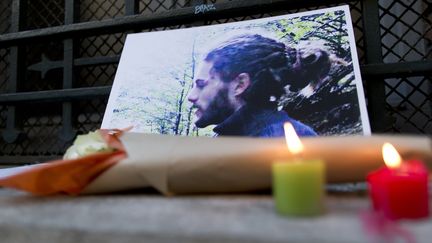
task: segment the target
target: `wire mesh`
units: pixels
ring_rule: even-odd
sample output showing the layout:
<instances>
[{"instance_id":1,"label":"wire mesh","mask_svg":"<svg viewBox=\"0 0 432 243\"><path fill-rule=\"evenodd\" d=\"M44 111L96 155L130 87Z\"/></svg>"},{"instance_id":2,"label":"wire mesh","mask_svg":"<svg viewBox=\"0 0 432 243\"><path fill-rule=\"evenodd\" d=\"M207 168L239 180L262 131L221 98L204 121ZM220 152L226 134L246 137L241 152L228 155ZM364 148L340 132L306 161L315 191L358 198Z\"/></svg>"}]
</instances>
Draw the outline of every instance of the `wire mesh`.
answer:
<instances>
[{"instance_id":1,"label":"wire mesh","mask_svg":"<svg viewBox=\"0 0 432 243\"><path fill-rule=\"evenodd\" d=\"M116 33L118 34L113 34L94 36L83 38L80 41L80 51L79 56L82 57L110 56L116 55L120 55L125 40L126 34L122 33Z\"/></svg>"},{"instance_id":2,"label":"wire mesh","mask_svg":"<svg viewBox=\"0 0 432 243\"><path fill-rule=\"evenodd\" d=\"M11 0L4 0L0 1L0 34L7 33L9 32L10 26L11 20L10 22L11 10Z\"/></svg>"},{"instance_id":3,"label":"wire mesh","mask_svg":"<svg viewBox=\"0 0 432 243\"><path fill-rule=\"evenodd\" d=\"M27 0L27 16L26 20L27 23L25 27L27 29L34 29L50 27L54 26L63 25L64 23L64 15L65 11L64 10L65 0Z\"/></svg>"},{"instance_id":4,"label":"wire mesh","mask_svg":"<svg viewBox=\"0 0 432 243\"><path fill-rule=\"evenodd\" d=\"M99 129L102 122L103 116L108 99L107 98L103 99L94 99L86 101L82 101L74 103L75 110L74 111L74 123L77 130L79 134L84 134L94 130Z\"/></svg>"},{"instance_id":5,"label":"wire mesh","mask_svg":"<svg viewBox=\"0 0 432 243\"><path fill-rule=\"evenodd\" d=\"M165 11L184 7L189 6L190 2L190 1L186 0L182 0L178 1L174 0L141 0L139 3L139 12L144 15L162 12Z\"/></svg>"},{"instance_id":6,"label":"wire mesh","mask_svg":"<svg viewBox=\"0 0 432 243\"><path fill-rule=\"evenodd\" d=\"M78 78L76 83L76 87L91 87L111 85L113 82L117 66L116 64L111 64L109 65L101 65L85 67L79 69L79 73Z\"/></svg>"},{"instance_id":7,"label":"wire mesh","mask_svg":"<svg viewBox=\"0 0 432 243\"><path fill-rule=\"evenodd\" d=\"M431 60L431 36L432 28L431 21L432 17L431 10L431 1L380 1L380 12L383 62L388 63L414 61ZM387 108L393 120L390 131L394 132L413 133L423 133L432 134L432 99L431 94L432 80L430 76L423 77L413 77L385 79Z\"/></svg>"},{"instance_id":8,"label":"wire mesh","mask_svg":"<svg viewBox=\"0 0 432 243\"><path fill-rule=\"evenodd\" d=\"M391 128L393 132L404 133L421 133L432 134L432 114L431 81L430 77L413 77L411 78L403 78L388 80L386 80L387 98L387 108L393 120Z\"/></svg>"},{"instance_id":9,"label":"wire mesh","mask_svg":"<svg viewBox=\"0 0 432 243\"><path fill-rule=\"evenodd\" d=\"M380 1L381 37L382 35L383 54L384 62L391 63L391 62L410 61L417 61L431 58L430 51L426 50L427 33L432 32L432 26L426 8L427 1Z\"/></svg>"},{"instance_id":10,"label":"wire mesh","mask_svg":"<svg viewBox=\"0 0 432 243\"><path fill-rule=\"evenodd\" d=\"M19 156L42 156L59 155L60 151L64 151L66 145L68 144L58 139L58 132L60 131L62 122L61 115L61 104L27 104L24 106L17 106L17 113L19 129L22 135L17 142L13 143L0 142L0 155ZM7 109L3 109L1 113L6 113Z\"/></svg>"},{"instance_id":11,"label":"wire mesh","mask_svg":"<svg viewBox=\"0 0 432 243\"><path fill-rule=\"evenodd\" d=\"M0 129L2 129L2 130L6 128L7 114L7 107L5 106L0 106Z\"/></svg>"},{"instance_id":12,"label":"wire mesh","mask_svg":"<svg viewBox=\"0 0 432 243\"><path fill-rule=\"evenodd\" d=\"M95 1L91 1L81 0L80 3L80 14L79 19L81 22L92 21L107 19L113 18L119 16L123 16L125 12L125 1L107 0L101 1L99 0Z\"/></svg>"},{"instance_id":13,"label":"wire mesh","mask_svg":"<svg viewBox=\"0 0 432 243\"><path fill-rule=\"evenodd\" d=\"M9 78L9 60L8 62L9 56L9 49L0 49L0 93L5 93L7 90L7 85Z\"/></svg>"}]
</instances>

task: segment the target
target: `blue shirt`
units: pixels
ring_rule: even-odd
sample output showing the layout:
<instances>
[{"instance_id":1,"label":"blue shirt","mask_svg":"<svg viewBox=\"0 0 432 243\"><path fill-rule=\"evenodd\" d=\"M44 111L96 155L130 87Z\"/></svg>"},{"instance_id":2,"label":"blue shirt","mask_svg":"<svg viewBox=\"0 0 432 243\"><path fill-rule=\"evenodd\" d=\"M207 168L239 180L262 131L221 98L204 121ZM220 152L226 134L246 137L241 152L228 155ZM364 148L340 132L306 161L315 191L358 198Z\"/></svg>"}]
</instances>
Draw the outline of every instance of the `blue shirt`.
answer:
<instances>
[{"instance_id":1,"label":"blue shirt","mask_svg":"<svg viewBox=\"0 0 432 243\"><path fill-rule=\"evenodd\" d=\"M286 122L291 122L299 137L300 136L317 136L317 133L310 127L300 122L289 117L287 113L283 111L278 111L274 109L264 108L254 108L246 106L243 106L224 121L215 127L214 130L218 135L225 136L241 136L264 137L284 137L284 131L283 124Z\"/></svg>"}]
</instances>

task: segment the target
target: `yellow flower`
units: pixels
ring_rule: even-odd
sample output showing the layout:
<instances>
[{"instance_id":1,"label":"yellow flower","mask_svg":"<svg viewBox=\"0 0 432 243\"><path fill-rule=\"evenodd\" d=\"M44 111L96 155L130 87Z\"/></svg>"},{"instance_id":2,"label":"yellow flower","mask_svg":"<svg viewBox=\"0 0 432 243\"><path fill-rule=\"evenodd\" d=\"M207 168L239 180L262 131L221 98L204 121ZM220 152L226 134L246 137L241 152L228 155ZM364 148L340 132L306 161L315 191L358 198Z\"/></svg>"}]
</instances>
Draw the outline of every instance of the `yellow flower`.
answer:
<instances>
[{"instance_id":1,"label":"yellow flower","mask_svg":"<svg viewBox=\"0 0 432 243\"><path fill-rule=\"evenodd\" d=\"M99 152L112 151L114 150L108 146L100 134L98 130L94 132L90 132L84 135L78 135L71 147L69 147L63 157L63 159L74 159L86 156L92 154Z\"/></svg>"}]
</instances>

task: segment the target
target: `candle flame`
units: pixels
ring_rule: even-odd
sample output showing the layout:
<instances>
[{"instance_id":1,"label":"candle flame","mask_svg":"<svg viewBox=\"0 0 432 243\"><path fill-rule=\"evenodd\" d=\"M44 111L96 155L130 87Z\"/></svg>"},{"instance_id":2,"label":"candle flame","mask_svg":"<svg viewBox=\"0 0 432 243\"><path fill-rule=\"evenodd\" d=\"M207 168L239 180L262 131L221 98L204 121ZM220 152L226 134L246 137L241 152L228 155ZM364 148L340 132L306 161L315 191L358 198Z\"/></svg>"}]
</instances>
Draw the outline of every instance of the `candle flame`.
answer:
<instances>
[{"instance_id":1,"label":"candle flame","mask_svg":"<svg viewBox=\"0 0 432 243\"><path fill-rule=\"evenodd\" d=\"M284 125L285 136L287 145L289 151L294 154L298 154L302 152L304 148L304 147L295 131L295 130L291 123L287 122Z\"/></svg>"},{"instance_id":2,"label":"candle flame","mask_svg":"<svg viewBox=\"0 0 432 243\"><path fill-rule=\"evenodd\" d=\"M399 154L393 145L389 143L385 143L382 148L382 150L384 161L387 166L391 168L396 168L400 166L401 162L401 158Z\"/></svg>"}]
</instances>

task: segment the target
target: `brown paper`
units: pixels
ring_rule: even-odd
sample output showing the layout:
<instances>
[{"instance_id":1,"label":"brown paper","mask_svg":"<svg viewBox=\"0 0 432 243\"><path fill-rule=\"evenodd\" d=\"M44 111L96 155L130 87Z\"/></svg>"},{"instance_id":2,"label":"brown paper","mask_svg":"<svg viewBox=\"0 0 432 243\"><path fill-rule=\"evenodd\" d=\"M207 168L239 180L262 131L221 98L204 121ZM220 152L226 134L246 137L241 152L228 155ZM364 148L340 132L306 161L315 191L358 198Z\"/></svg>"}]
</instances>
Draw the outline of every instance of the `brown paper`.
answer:
<instances>
[{"instance_id":1,"label":"brown paper","mask_svg":"<svg viewBox=\"0 0 432 243\"><path fill-rule=\"evenodd\" d=\"M85 189L83 193L99 193L146 187L153 187L165 194L203 193L224 192L244 192L271 188L271 165L274 160L282 159L289 161L293 157L287 150L285 140L277 138L270 139L258 138L228 137L209 138L205 137L188 137L132 133L125 133L121 139L128 154L128 158L113 167L95 180ZM404 158L422 158L431 168L432 160L432 144L429 138L422 136L375 136L361 137L328 137L306 138L301 139L305 147L302 158L320 158L326 162L327 179L328 183L353 182L364 181L367 173L383 165L381 150L383 142L390 142L395 146Z\"/></svg>"}]
</instances>

